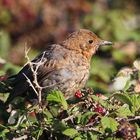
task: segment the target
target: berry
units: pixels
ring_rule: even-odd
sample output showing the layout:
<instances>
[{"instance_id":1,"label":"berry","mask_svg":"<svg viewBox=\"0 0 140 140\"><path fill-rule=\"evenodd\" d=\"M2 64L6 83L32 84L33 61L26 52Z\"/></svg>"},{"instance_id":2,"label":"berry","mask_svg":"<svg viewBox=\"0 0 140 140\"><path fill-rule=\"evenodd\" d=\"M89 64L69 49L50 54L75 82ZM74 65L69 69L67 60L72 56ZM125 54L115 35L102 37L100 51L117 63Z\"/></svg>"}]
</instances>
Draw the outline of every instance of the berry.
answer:
<instances>
[{"instance_id":1,"label":"berry","mask_svg":"<svg viewBox=\"0 0 140 140\"><path fill-rule=\"evenodd\" d=\"M7 80L7 75L2 75L4 76L0 76L0 81L1 81Z\"/></svg>"},{"instance_id":2,"label":"berry","mask_svg":"<svg viewBox=\"0 0 140 140\"><path fill-rule=\"evenodd\" d=\"M96 94L97 97L101 97L103 95L99 93Z\"/></svg>"},{"instance_id":3,"label":"berry","mask_svg":"<svg viewBox=\"0 0 140 140\"><path fill-rule=\"evenodd\" d=\"M79 89L75 94L76 99L77 98L81 98L83 96L81 92L80 91Z\"/></svg>"},{"instance_id":4,"label":"berry","mask_svg":"<svg viewBox=\"0 0 140 140\"><path fill-rule=\"evenodd\" d=\"M104 114L104 109L102 107L98 106L95 108L95 112L97 112L101 114Z\"/></svg>"},{"instance_id":5,"label":"berry","mask_svg":"<svg viewBox=\"0 0 140 140\"><path fill-rule=\"evenodd\" d=\"M95 121L96 120L92 117L90 118L88 123L91 123Z\"/></svg>"},{"instance_id":6,"label":"berry","mask_svg":"<svg viewBox=\"0 0 140 140\"><path fill-rule=\"evenodd\" d=\"M31 117L35 117L36 115L34 111L32 112L30 112L29 115Z\"/></svg>"}]
</instances>

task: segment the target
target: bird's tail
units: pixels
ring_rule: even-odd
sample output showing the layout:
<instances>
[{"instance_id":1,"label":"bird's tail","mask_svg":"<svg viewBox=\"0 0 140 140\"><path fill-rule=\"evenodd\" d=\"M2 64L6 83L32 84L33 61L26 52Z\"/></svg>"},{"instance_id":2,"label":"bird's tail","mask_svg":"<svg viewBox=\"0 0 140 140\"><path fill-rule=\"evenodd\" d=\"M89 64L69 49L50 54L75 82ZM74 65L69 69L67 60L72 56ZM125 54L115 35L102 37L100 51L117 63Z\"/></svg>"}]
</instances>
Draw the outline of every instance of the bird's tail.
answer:
<instances>
[{"instance_id":1,"label":"bird's tail","mask_svg":"<svg viewBox=\"0 0 140 140\"><path fill-rule=\"evenodd\" d=\"M12 91L14 84L14 80L15 82L16 75L12 76L6 79L7 80L0 81L0 93L7 93Z\"/></svg>"}]
</instances>

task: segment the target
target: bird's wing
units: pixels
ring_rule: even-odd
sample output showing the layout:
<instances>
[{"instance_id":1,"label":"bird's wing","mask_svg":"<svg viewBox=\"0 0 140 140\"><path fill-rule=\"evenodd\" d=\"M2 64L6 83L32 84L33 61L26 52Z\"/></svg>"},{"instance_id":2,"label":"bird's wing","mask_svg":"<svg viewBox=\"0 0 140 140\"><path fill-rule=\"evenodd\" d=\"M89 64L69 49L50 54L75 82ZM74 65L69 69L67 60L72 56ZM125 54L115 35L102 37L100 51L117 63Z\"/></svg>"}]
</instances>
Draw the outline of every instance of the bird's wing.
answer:
<instances>
[{"instance_id":1,"label":"bird's wing","mask_svg":"<svg viewBox=\"0 0 140 140\"><path fill-rule=\"evenodd\" d=\"M52 73L53 71L57 69L57 66L58 62L63 61L62 57L58 57L53 56L53 46L51 50L50 49L46 51L45 51L38 56L34 59L31 61L33 68L34 72L35 70L37 74L37 79L39 84L40 83L45 79L47 79L47 75ZM14 86L13 91L10 95L7 102L9 102L15 98L17 96L21 96L28 90L30 86L26 79L29 79L32 83L34 79L33 76L33 72L30 64L28 64L23 67L23 68L16 76L16 78L14 82ZM59 55L61 56L61 54ZM55 47L56 49L56 46Z\"/></svg>"}]
</instances>

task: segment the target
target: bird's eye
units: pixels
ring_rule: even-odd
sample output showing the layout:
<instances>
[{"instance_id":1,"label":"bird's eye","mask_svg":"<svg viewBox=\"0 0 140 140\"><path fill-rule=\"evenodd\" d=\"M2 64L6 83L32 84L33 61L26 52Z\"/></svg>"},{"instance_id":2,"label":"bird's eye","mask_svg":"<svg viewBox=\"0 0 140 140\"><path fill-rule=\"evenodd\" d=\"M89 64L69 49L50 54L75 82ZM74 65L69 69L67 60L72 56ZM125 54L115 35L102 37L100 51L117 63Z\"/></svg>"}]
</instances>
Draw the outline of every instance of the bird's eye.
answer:
<instances>
[{"instance_id":1,"label":"bird's eye","mask_svg":"<svg viewBox=\"0 0 140 140\"><path fill-rule=\"evenodd\" d=\"M89 40L89 44L92 44L93 42L93 40Z\"/></svg>"}]
</instances>

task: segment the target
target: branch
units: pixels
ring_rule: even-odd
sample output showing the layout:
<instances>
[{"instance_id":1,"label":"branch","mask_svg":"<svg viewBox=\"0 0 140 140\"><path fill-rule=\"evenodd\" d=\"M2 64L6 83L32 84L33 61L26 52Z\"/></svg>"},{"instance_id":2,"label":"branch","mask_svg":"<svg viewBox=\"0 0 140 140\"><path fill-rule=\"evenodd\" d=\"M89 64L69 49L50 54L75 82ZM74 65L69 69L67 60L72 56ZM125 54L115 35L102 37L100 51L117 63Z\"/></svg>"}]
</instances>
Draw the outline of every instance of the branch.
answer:
<instances>
[{"instance_id":1,"label":"branch","mask_svg":"<svg viewBox=\"0 0 140 140\"><path fill-rule=\"evenodd\" d=\"M74 112L76 113L64 119L62 119L62 122L67 122L65 121L72 120L74 117L75 119L75 115L76 117L79 113L79 111L76 111L78 112Z\"/></svg>"},{"instance_id":2,"label":"branch","mask_svg":"<svg viewBox=\"0 0 140 140\"><path fill-rule=\"evenodd\" d=\"M41 97L42 92L42 88L39 84L37 80L37 72L40 66L44 63L43 58L44 60L45 51L43 54L39 62L35 63L32 63L29 58L28 55L28 53L30 49L27 50L27 48L25 48L25 58L27 59L27 63L29 66L32 72L33 76L33 81L30 80L27 76L27 74L26 76L23 72L23 74L27 80L27 81L32 88L35 92L38 97L39 104L41 105L42 98L41 100L42 95ZM35 70L34 68L33 64L34 66L35 64Z\"/></svg>"},{"instance_id":3,"label":"branch","mask_svg":"<svg viewBox=\"0 0 140 140\"><path fill-rule=\"evenodd\" d=\"M84 131L84 132L88 131L92 131L99 132L99 129L98 128L90 127L86 127L76 126L76 130L80 131Z\"/></svg>"}]
</instances>

